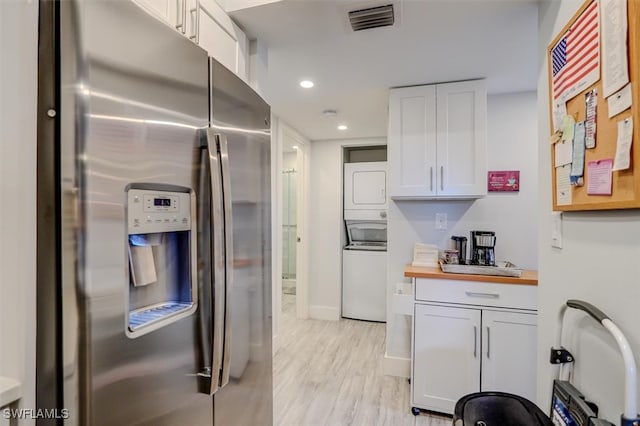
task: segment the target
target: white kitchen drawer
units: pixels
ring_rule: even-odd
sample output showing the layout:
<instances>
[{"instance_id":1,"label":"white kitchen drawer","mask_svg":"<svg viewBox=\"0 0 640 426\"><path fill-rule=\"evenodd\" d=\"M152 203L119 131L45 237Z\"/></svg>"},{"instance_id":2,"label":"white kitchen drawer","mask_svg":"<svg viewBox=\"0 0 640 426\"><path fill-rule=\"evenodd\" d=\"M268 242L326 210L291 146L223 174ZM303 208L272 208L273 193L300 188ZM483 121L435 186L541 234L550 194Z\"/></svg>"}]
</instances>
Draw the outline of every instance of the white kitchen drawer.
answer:
<instances>
[{"instance_id":1,"label":"white kitchen drawer","mask_svg":"<svg viewBox=\"0 0 640 426\"><path fill-rule=\"evenodd\" d=\"M415 278L415 300L423 301L469 305L533 310L537 310L537 286L531 285L503 284L469 281L438 279Z\"/></svg>"}]
</instances>

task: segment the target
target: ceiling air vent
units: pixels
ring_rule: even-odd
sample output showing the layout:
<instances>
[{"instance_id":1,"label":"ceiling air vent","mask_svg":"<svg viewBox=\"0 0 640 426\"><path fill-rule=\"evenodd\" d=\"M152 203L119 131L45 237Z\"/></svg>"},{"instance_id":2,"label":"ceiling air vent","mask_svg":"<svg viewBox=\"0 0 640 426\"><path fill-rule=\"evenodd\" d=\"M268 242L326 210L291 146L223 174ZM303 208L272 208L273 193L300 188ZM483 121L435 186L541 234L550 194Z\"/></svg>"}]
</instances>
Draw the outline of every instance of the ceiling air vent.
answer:
<instances>
[{"instance_id":1,"label":"ceiling air vent","mask_svg":"<svg viewBox=\"0 0 640 426\"><path fill-rule=\"evenodd\" d=\"M387 5L374 7L356 10L348 12L350 23L353 30L357 31L393 25L394 23L394 11L392 3Z\"/></svg>"}]
</instances>

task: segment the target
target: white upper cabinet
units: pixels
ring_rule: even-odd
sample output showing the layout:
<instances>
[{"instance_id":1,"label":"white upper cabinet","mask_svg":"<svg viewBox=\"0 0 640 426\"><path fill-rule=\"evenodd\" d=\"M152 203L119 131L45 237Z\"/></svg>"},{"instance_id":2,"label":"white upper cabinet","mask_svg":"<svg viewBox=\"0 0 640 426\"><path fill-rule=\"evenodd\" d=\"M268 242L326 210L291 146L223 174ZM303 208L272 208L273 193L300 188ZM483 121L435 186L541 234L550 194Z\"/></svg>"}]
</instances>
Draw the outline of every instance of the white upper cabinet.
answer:
<instances>
[{"instance_id":1,"label":"white upper cabinet","mask_svg":"<svg viewBox=\"0 0 640 426\"><path fill-rule=\"evenodd\" d=\"M170 10L172 5L175 10L176 4L176 1L166 0L133 0L133 2L137 4L147 11L147 12L164 21L167 23L170 23L172 13L175 17L175 11Z\"/></svg>"},{"instance_id":2,"label":"white upper cabinet","mask_svg":"<svg viewBox=\"0 0 640 426\"><path fill-rule=\"evenodd\" d=\"M424 197L435 196L437 184L434 174L437 168L436 161L436 86L419 86L391 90L389 111L388 157L389 163L390 197Z\"/></svg>"},{"instance_id":3,"label":"white upper cabinet","mask_svg":"<svg viewBox=\"0 0 640 426\"><path fill-rule=\"evenodd\" d=\"M236 25L215 0L133 0L149 13L156 17L206 50L209 54L244 80L248 82L248 65L249 45L247 37L241 29Z\"/></svg>"},{"instance_id":4,"label":"white upper cabinet","mask_svg":"<svg viewBox=\"0 0 640 426\"><path fill-rule=\"evenodd\" d=\"M483 79L472 81L392 89L390 93L388 146L390 183L390 197L400 199L443 198L477 198L486 195L486 175L487 169L486 146L486 91Z\"/></svg>"},{"instance_id":5,"label":"white upper cabinet","mask_svg":"<svg viewBox=\"0 0 640 426\"><path fill-rule=\"evenodd\" d=\"M478 197L486 195L487 164L486 125L486 92L484 80L437 85L436 89L437 93L437 133L438 195L449 197L467 196Z\"/></svg>"},{"instance_id":6,"label":"white upper cabinet","mask_svg":"<svg viewBox=\"0 0 640 426\"><path fill-rule=\"evenodd\" d=\"M249 45L247 37L242 30L238 27L218 4L213 0L199 0L198 24L198 36L197 43L203 48L213 57L244 80L248 81L247 59L249 52Z\"/></svg>"},{"instance_id":7,"label":"white upper cabinet","mask_svg":"<svg viewBox=\"0 0 640 426\"><path fill-rule=\"evenodd\" d=\"M195 27L192 20L189 19L189 11L197 8L197 0L132 0L149 13L162 21L180 33L186 36L193 34Z\"/></svg>"}]
</instances>

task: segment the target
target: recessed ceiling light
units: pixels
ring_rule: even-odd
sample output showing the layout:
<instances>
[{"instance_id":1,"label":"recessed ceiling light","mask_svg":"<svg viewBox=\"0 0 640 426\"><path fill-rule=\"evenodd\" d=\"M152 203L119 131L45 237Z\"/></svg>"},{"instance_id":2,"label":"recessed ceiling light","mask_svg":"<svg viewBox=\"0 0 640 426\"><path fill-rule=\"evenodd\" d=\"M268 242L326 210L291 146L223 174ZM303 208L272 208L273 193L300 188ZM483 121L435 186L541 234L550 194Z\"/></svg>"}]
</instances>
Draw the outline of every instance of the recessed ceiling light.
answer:
<instances>
[{"instance_id":1,"label":"recessed ceiling light","mask_svg":"<svg viewBox=\"0 0 640 426\"><path fill-rule=\"evenodd\" d=\"M298 148L298 146L297 145L293 145L292 148L292 149L297 150Z\"/></svg>"},{"instance_id":2,"label":"recessed ceiling light","mask_svg":"<svg viewBox=\"0 0 640 426\"><path fill-rule=\"evenodd\" d=\"M340 130L346 130L348 129L347 125L339 125L338 128Z\"/></svg>"},{"instance_id":3,"label":"recessed ceiling light","mask_svg":"<svg viewBox=\"0 0 640 426\"><path fill-rule=\"evenodd\" d=\"M311 88L315 85L314 84L312 81L308 80L304 80L300 82L300 86L304 88Z\"/></svg>"}]
</instances>

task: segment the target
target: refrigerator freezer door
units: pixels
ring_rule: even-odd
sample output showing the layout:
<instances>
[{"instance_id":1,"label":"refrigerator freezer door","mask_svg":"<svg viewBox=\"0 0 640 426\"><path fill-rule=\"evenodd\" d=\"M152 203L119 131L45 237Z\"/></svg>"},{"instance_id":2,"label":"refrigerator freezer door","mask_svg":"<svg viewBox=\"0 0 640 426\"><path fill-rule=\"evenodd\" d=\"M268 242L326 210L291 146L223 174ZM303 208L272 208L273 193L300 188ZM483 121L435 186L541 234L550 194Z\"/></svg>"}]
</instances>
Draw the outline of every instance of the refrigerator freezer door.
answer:
<instances>
[{"instance_id":1,"label":"refrigerator freezer door","mask_svg":"<svg viewBox=\"0 0 640 426\"><path fill-rule=\"evenodd\" d=\"M232 238L233 260L231 267L231 285L228 289L228 311L225 335L225 357L223 361L222 382L228 377L228 383L215 394L214 425L272 425L273 400L272 395L271 232L270 165L270 110L267 104L248 86L230 71L214 60L210 58L211 88L211 128L226 138L228 151L228 173L223 173L227 201L229 196L232 209Z\"/></svg>"},{"instance_id":2,"label":"refrigerator freezer door","mask_svg":"<svg viewBox=\"0 0 640 426\"><path fill-rule=\"evenodd\" d=\"M212 424L213 398L198 392L197 374L202 368L202 336L201 305L193 314L134 339L126 335L126 299L130 283L127 262L125 189L131 182L177 185L199 191L199 141L196 130L208 126L208 66L205 52L140 9L132 2L94 2L64 1L60 3L61 96L60 101L61 184L64 204L67 191L76 195L77 203L69 197L73 214L62 211L62 242L61 327L57 345L63 354L58 376L63 382L62 407L70 409L70 419L64 424L83 425L147 424L156 425ZM170 265L182 254L168 252L163 264ZM154 283L138 290L152 289Z\"/></svg>"},{"instance_id":3,"label":"refrigerator freezer door","mask_svg":"<svg viewBox=\"0 0 640 426\"><path fill-rule=\"evenodd\" d=\"M228 300L231 283L231 268L233 264L231 233L232 226L231 219L230 191L223 178L228 172L228 158L225 138L211 129L201 132L201 141L202 155L201 160L202 188L211 188L211 191L203 191L204 196L201 202L201 223L211 223L217 232L202 231L200 248L204 265L209 265L203 271L203 284L213 290L209 299L213 310L209 314L211 331L203 341L210 340L212 345L204 350L206 359L205 368L199 375L201 384L200 391L212 395L228 382L228 374L224 374L223 365L228 365L229 356L224 354L224 349L230 337L228 330L230 311Z\"/></svg>"}]
</instances>

